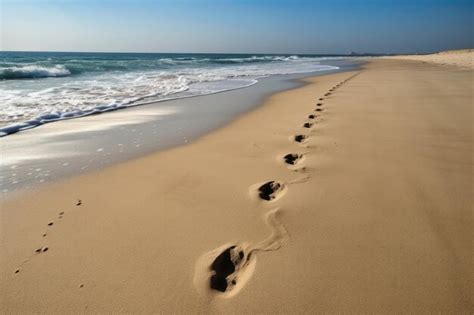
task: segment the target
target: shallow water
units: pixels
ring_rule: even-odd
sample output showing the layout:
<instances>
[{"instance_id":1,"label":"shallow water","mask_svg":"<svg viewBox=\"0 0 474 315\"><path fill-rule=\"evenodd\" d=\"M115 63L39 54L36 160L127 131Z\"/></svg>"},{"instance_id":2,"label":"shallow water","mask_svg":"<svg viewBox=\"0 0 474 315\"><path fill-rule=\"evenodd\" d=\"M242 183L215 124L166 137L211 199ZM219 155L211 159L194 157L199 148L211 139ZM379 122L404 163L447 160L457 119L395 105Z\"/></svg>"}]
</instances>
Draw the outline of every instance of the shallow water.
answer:
<instances>
[{"instance_id":1,"label":"shallow water","mask_svg":"<svg viewBox=\"0 0 474 315\"><path fill-rule=\"evenodd\" d=\"M246 87L255 84L260 78L278 75L334 70L338 67L327 63L341 58L303 55L246 55L224 54L144 54L100 53L0 52L0 132L0 137L50 122L101 113L162 100L180 98L208 94Z\"/></svg>"},{"instance_id":2,"label":"shallow water","mask_svg":"<svg viewBox=\"0 0 474 315\"><path fill-rule=\"evenodd\" d=\"M2 154L0 178L0 190L5 195L20 189L31 188L55 180L97 169L156 151L187 143L194 140L200 136L227 123L237 116L255 107L269 94L296 87L303 84L296 79L323 73L324 72L312 72L314 73L273 76L263 79L259 83L246 88L233 90L215 94L159 102L98 115L94 115L76 119L60 121L0 138L0 150ZM334 62L339 69L324 73L352 70L356 67L356 62L340 60Z\"/></svg>"}]
</instances>

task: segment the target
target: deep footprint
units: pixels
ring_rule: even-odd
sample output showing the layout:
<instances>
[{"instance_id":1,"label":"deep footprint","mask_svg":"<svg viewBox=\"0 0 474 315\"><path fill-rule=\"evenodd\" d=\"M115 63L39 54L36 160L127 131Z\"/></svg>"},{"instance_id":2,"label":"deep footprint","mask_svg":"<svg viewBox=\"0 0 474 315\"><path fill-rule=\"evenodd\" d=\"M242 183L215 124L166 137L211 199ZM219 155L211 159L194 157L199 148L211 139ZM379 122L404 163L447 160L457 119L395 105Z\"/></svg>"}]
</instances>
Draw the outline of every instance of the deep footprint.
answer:
<instances>
[{"instance_id":1,"label":"deep footprint","mask_svg":"<svg viewBox=\"0 0 474 315\"><path fill-rule=\"evenodd\" d=\"M305 141L307 137L304 135L296 135L295 137L295 141L300 143L304 141L304 139Z\"/></svg>"},{"instance_id":2,"label":"deep footprint","mask_svg":"<svg viewBox=\"0 0 474 315\"><path fill-rule=\"evenodd\" d=\"M224 293L228 289L229 285L227 278L231 275L236 271L236 267L242 263L244 256L244 252L236 248L236 246L231 246L224 251L215 259L210 267L211 271L213 271L213 274L210 279L210 288ZM230 284L235 285L236 283L235 279L230 280Z\"/></svg>"},{"instance_id":3,"label":"deep footprint","mask_svg":"<svg viewBox=\"0 0 474 315\"><path fill-rule=\"evenodd\" d=\"M285 163L292 165L295 165L301 157L301 155L293 153L290 153L284 156Z\"/></svg>"},{"instance_id":4,"label":"deep footprint","mask_svg":"<svg viewBox=\"0 0 474 315\"><path fill-rule=\"evenodd\" d=\"M312 114L308 116L308 119L315 119L316 117L316 116Z\"/></svg>"},{"instance_id":5,"label":"deep footprint","mask_svg":"<svg viewBox=\"0 0 474 315\"><path fill-rule=\"evenodd\" d=\"M279 183L274 181L269 181L259 187L258 189L259 193L259 197L264 200L269 201L276 198L275 193L283 188L282 184Z\"/></svg>"},{"instance_id":6,"label":"deep footprint","mask_svg":"<svg viewBox=\"0 0 474 315\"><path fill-rule=\"evenodd\" d=\"M303 127L306 128L311 128L313 124L311 123L307 123L309 122L305 123L304 123Z\"/></svg>"}]
</instances>

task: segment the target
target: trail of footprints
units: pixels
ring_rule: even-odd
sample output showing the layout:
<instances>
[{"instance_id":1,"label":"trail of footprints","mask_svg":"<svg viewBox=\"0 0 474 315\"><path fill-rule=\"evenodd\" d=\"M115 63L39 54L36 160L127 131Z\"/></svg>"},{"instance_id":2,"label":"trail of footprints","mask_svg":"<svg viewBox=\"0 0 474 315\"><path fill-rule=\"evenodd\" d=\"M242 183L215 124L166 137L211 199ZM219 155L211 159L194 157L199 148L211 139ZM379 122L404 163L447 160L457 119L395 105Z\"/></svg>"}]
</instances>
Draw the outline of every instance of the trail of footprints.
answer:
<instances>
[{"instance_id":1,"label":"trail of footprints","mask_svg":"<svg viewBox=\"0 0 474 315\"><path fill-rule=\"evenodd\" d=\"M284 227L276 218L278 208L269 211L264 217L265 221L272 231L271 235L266 239L254 245L245 243L225 245L202 256L196 265L195 280L196 286L200 287L204 284L207 289L228 297L235 295L245 284L250 278L256 263L255 256L256 252L278 250L285 241L289 239L288 233ZM266 203L277 201L284 193L289 185L303 182L309 179L308 176L285 183L277 180L271 180L251 186L251 191L255 193L257 198ZM356 73L333 87L318 100L315 111L319 114L311 114L307 116L308 121L304 122L302 128L311 129L316 123L319 115L323 110L323 101L335 92L340 86L356 76ZM301 163L305 153L290 152L282 156L283 164L293 167ZM49 251L49 246L42 246L33 250L32 255L23 261L13 273L19 274L25 264L35 256ZM289 138L301 146L305 146L311 135L305 134L298 134ZM45 240L55 224L54 220L47 223L47 230L41 235ZM61 220L66 213L62 211L58 213L57 220ZM74 206L82 206L82 201L78 199ZM80 288L85 287L81 283Z\"/></svg>"},{"instance_id":2,"label":"trail of footprints","mask_svg":"<svg viewBox=\"0 0 474 315\"><path fill-rule=\"evenodd\" d=\"M19 274L25 265L32 259L36 256L36 255L45 253L49 251L49 247L47 246L41 246L33 250L31 255L27 258L16 268L14 272L15 274ZM53 220L49 221L46 225L46 231L42 234L42 238L43 240L47 240L47 236L53 231L53 227L56 222L64 218L65 213L64 211L60 211L57 216L55 220ZM75 206L82 206L82 202L79 198L75 204Z\"/></svg>"},{"instance_id":3,"label":"trail of footprints","mask_svg":"<svg viewBox=\"0 0 474 315\"><path fill-rule=\"evenodd\" d=\"M278 211L278 207L268 212L265 216L265 222L269 225L272 230L271 236L259 243L252 246L246 243L238 244L228 244L203 255L197 262L194 281L197 287L203 287L225 297L236 295L249 279L255 266L255 253L261 251L271 251L279 249L284 241L290 238L283 225L275 218ZM308 176L286 183L276 180L271 180L251 186L251 191L263 202L268 203L273 202L282 197L288 185L303 182L310 178ZM320 115L323 111L324 100L331 95L345 83L355 77L359 73L356 73L332 87L330 90L317 100L315 111L318 114L308 114L307 121L303 123L302 128L311 130L315 125ZM290 167L294 167L302 163L302 159L306 153L291 152L282 156L283 163ZM305 147L310 135L308 134L297 134L289 138L299 145ZM208 284L203 284L204 280ZM305 170L304 166L301 170Z\"/></svg>"}]
</instances>

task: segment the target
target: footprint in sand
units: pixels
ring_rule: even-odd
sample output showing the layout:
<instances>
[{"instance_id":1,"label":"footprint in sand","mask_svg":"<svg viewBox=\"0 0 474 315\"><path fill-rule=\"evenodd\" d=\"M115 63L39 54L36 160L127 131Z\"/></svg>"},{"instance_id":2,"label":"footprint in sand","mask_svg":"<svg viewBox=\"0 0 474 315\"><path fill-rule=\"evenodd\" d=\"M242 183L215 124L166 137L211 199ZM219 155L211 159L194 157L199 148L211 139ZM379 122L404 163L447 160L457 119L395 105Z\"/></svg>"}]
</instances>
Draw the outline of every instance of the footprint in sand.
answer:
<instances>
[{"instance_id":1,"label":"footprint in sand","mask_svg":"<svg viewBox=\"0 0 474 315\"><path fill-rule=\"evenodd\" d=\"M309 115L308 114L308 119L315 119L317 116L313 114Z\"/></svg>"},{"instance_id":2,"label":"footprint in sand","mask_svg":"<svg viewBox=\"0 0 474 315\"><path fill-rule=\"evenodd\" d=\"M303 124L303 127L306 128L311 128L313 125L313 123L312 123L307 122Z\"/></svg>"},{"instance_id":3,"label":"footprint in sand","mask_svg":"<svg viewBox=\"0 0 474 315\"><path fill-rule=\"evenodd\" d=\"M295 135L294 138L293 138L295 142L301 143L305 143L308 138L306 135L304 135L298 134L300 135Z\"/></svg>"},{"instance_id":4,"label":"footprint in sand","mask_svg":"<svg viewBox=\"0 0 474 315\"><path fill-rule=\"evenodd\" d=\"M316 106L320 107L320 106L324 105L321 103L317 103Z\"/></svg>"},{"instance_id":5,"label":"footprint in sand","mask_svg":"<svg viewBox=\"0 0 474 315\"><path fill-rule=\"evenodd\" d=\"M317 112L321 112L324 110L320 108L318 108L314 110Z\"/></svg>"},{"instance_id":6,"label":"footprint in sand","mask_svg":"<svg viewBox=\"0 0 474 315\"><path fill-rule=\"evenodd\" d=\"M196 264L193 282L200 293L206 294L217 294L223 297L230 297L236 295L244 286L249 281L255 270L256 262L256 254L260 252L277 251L285 241L289 239L289 234L281 223L276 219L277 209L273 209L266 214L264 218L265 222L272 230L271 235L262 241L254 245L247 243L238 244L230 245L232 244L225 245L205 254L198 259Z\"/></svg>"},{"instance_id":7,"label":"footprint in sand","mask_svg":"<svg viewBox=\"0 0 474 315\"><path fill-rule=\"evenodd\" d=\"M258 195L260 199L268 201L271 201L276 199L283 193L285 186L284 184L276 181L268 181L261 185L258 189Z\"/></svg>"},{"instance_id":8,"label":"footprint in sand","mask_svg":"<svg viewBox=\"0 0 474 315\"><path fill-rule=\"evenodd\" d=\"M296 165L301 160L303 156L302 154L290 153L288 154L286 154L283 158L285 163L291 165Z\"/></svg>"},{"instance_id":9,"label":"footprint in sand","mask_svg":"<svg viewBox=\"0 0 474 315\"><path fill-rule=\"evenodd\" d=\"M210 268L213 274L210 279L210 288L221 292L225 292L228 288L229 284L234 285L237 283L235 277L228 277L235 273L244 262L244 252L241 248L234 245L228 248L218 255L211 265Z\"/></svg>"},{"instance_id":10,"label":"footprint in sand","mask_svg":"<svg viewBox=\"0 0 474 315\"><path fill-rule=\"evenodd\" d=\"M50 249L47 247L42 247L35 250L36 253L40 253L48 251Z\"/></svg>"}]
</instances>

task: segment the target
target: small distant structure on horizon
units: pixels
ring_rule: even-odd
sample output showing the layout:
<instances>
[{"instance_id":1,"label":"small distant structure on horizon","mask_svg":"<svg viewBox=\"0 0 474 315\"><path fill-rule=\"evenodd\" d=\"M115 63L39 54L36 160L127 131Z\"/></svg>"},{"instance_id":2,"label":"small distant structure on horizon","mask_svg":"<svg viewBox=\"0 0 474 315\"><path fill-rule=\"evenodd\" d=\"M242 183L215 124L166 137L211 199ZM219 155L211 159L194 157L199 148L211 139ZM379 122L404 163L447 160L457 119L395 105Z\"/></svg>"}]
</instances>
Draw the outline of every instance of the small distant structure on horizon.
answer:
<instances>
[{"instance_id":1,"label":"small distant structure on horizon","mask_svg":"<svg viewBox=\"0 0 474 315\"><path fill-rule=\"evenodd\" d=\"M395 54L385 53L370 53L368 52L360 53L352 51L351 52L349 55L350 56L386 56L393 55Z\"/></svg>"}]
</instances>

